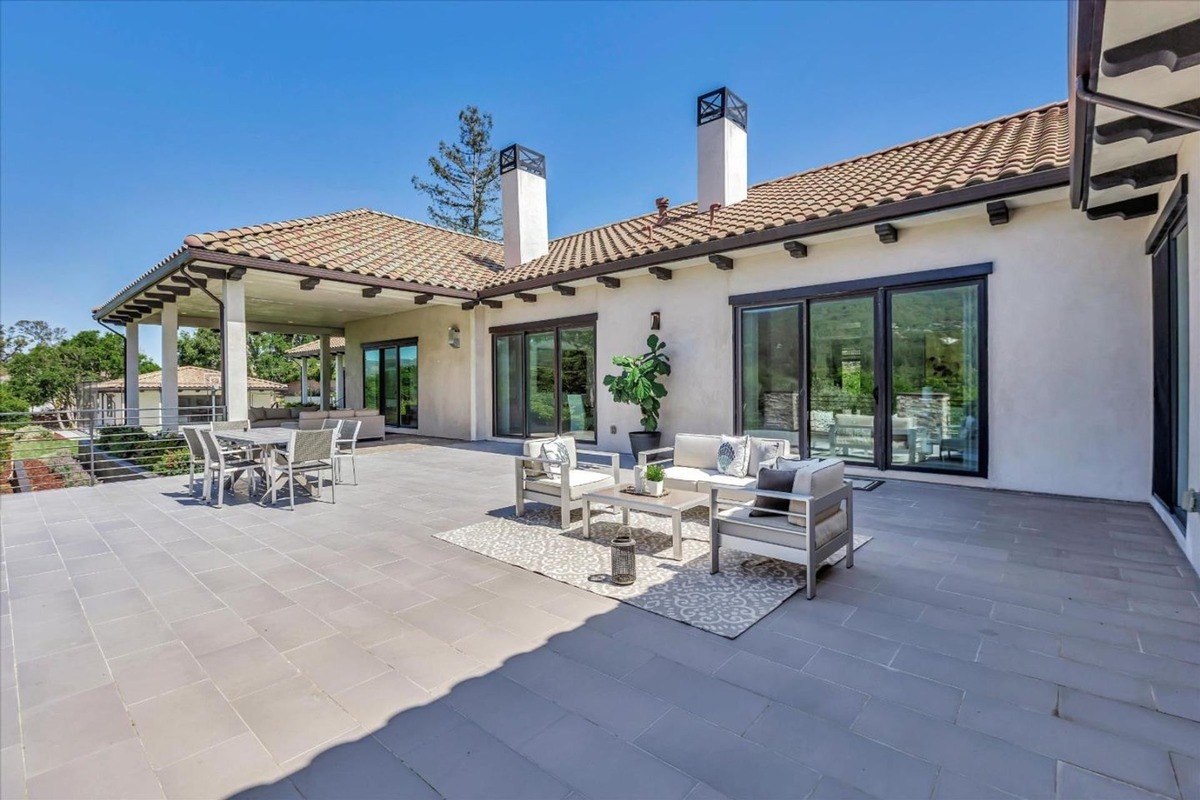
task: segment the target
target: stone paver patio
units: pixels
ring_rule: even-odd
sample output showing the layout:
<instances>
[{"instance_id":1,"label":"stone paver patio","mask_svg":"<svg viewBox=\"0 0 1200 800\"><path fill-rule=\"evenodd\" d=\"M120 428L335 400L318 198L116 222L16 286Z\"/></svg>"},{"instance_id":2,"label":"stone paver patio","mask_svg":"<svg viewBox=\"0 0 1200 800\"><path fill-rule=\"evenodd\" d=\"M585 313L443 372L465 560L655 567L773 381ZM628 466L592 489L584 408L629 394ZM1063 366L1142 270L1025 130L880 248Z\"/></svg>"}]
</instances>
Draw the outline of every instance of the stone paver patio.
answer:
<instances>
[{"instance_id":1,"label":"stone paver patio","mask_svg":"<svg viewBox=\"0 0 1200 800\"><path fill-rule=\"evenodd\" d=\"M0 620L0 797L494 798L937 797L1200 797L1200 584L1149 508L894 482L855 497L860 528L876 538L857 554L855 569L825 572L810 603L799 593L739 639L726 640L439 542L429 536L512 506L510 461L493 447L443 444L380 449L359 458L360 486L339 488L337 506L305 501L294 513L239 501L215 510L190 501L175 478L4 498L0 511L4 557Z\"/></svg>"}]
</instances>

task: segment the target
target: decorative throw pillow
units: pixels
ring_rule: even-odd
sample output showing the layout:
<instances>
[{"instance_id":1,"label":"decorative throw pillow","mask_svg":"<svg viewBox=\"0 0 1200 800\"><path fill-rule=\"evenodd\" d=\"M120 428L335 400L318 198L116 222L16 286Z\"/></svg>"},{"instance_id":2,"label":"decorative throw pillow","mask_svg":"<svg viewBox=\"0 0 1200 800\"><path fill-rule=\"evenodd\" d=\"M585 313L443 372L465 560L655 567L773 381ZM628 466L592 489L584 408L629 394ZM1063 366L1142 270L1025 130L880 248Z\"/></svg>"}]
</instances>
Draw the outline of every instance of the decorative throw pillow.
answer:
<instances>
[{"instance_id":1,"label":"decorative throw pillow","mask_svg":"<svg viewBox=\"0 0 1200 800\"><path fill-rule=\"evenodd\" d=\"M757 475L763 463L772 461L781 455L781 442L777 440L768 440L750 437L748 441L749 454L748 459L748 473L752 476Z\"/></svg>"},{"instance_id":2,"label":"decorative throw pillow","mask_svg":"<svg viewBox=\"0 0 1200 800\"><path fill-rule=\"evenodd\" d=\"M803 458L797 455L790 456L779 456L763 466L778 470L785 470L793 472L815 466L820 463L821 458Z\"/></svg>"},{"instance_id":3,"label":"decorative throw pillow","mask_svg":"<svg viewBox=\"0 0 1200 800\"><path fill-rule=\"evenodd\" d=\"M720 473L734 477L745 477L747 472L749 452L748 443L746 437L723 436L718 447L717 460L717 468Z\"/></svg>"},{"instance_id":4,"label":"decorative throw pillow","mask_svg":"<svg viewBox=\"0 0 1200 800\"><path fill-rule=\"evenodd\" d=\"M787 493L792 493L796 472L792 470L780 470L763 467L759 470L757 482L757 489ZM749 512L749 516L756 517L774 517L780 520L786 519L785 514L771 512L788 512L790 500L786 499L755 495L754 508Z\"/></svg>"},{"instance_id":5,"label":"decorative throw pillow","mask_svg":"<svg viewBox=\"0 0 1200 800\"><path fill-rule=\"evenodd\" d=\"M561 437L556 437L543 443L541 450L541 458L546 459L554 463L548 463L544 465L547 475L553 477L561 475L563 464L570 470L571 458L571 452L569 444Z\"/></svg>"}]
</instances>

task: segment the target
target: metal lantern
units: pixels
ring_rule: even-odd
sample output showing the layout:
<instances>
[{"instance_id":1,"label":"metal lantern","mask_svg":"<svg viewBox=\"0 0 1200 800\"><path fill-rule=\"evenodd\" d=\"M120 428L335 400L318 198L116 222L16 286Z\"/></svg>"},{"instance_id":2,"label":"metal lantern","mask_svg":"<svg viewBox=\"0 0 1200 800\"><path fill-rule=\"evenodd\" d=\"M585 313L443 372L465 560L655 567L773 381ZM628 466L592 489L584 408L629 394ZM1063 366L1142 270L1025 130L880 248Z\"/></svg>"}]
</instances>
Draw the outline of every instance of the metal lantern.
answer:
<instances>
[{"instance_id":1,"label":"metal lantern","mask_svg":"<svg viewBox=\"0 0 1200 800\"><path fill-rule=\"evenodd\" d=\"M629 526L621 526L611 545L612 571L612 579L614 584L624 586L633 584L636 578L635 543Z\"/></svg>"}]
</instances>

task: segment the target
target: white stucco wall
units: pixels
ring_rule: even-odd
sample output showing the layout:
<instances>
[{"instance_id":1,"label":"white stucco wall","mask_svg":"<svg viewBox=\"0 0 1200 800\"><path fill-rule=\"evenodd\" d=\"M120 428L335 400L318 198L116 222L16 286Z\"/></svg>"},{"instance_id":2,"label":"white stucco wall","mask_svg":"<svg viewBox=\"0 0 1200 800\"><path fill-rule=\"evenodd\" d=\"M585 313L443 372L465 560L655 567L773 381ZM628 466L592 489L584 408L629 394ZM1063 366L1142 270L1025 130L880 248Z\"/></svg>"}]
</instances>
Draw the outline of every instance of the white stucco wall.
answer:
<instances>
[{"instance_id":1,"label":"white stucco wall","mask_svg":"<svg viewBox=\"0 0 1200 800\"><path fill-rule=\"evenodd\" d=\"M423 435L462 439L475 438L472 426L471 322L474 315L453 306L435 305L411 311L349 323L345 326L346 346L345 368L346 382L346 407L361 408L363 404L362 343L416 337L418 341L418 428L413 432ZM461 329L461 346L456 349L449 345L448 330L454 323Z\"/></svg>"},{"instance_id":2,"label":"white stucco wall","mask_svg":"<svg viewBox=\"0 0 1200 800\"><path fill-rule=\"evenodd\" d=\"M710 265L676 270L672 281L623 276L621 289L581 288L573 298L543 293L534 305L506 300L504 309L484 312L485 327L596 312L599 379L612 370L612 355L642 352L652 310L662 312L661 335L669 346L674 371L663 413L664 442L680 431L716 432L733 430L733 320L729 295L991 262L995 269L988 281L990 454L987 480L941 476L927 479L1044 492L1145 501L1150 488L1151 358L1149 283L1145 258L1140 249L1150 223L1143 220L1090 222L1064 200L1014 211L1010 224L991 227L982 211L971 218L902 229L899 243L883 246L869 229L851 238L812 245L807 259L793 259L780 248L767 254L737 258L733 272L723 272ZM635 409L615 406L601 386L597 404L600 448L628 451L627 433L640 427ZM479 428L490 430L490 360L483 362Z\"/></svg>"},{"instance_id":3,"label":"white stucco wall","mask_svg":"<svg viewBox=\"0 0 1200 800\"><path fill-rule=\"evenodd\" d=\"M621 275L621 288L581 287L573 298L541 293L534 304L505 297L503 309L467 312L439 305L347 325L347 399L351 406L362 405L361 342L416 336L420 339L420 433L461 439L491 435L491 368L489 327L597 313L599 448L628 451L628 431L640 429L636 409L615 405L600 384L614 355L642 352L652 311L662 312L661 336L668 344L673 366L662 421L665 442L681 431L716 432L733 430L733 317L729 295L992 262L995 270L988 280L990 453L988 479L897 473L894 477L1146 502L1150 493L1151 435L1151 337L1148 262L1141 249L1152 220L1090 221L1063 200L1015 210L1009 225L990 226L982 209L966 218L902 228L899 243L882 245L870 229L846 238L812 244L808 258L794 260L780 247L755 256L738 257L732 273L707 265L676 270L671 281ZM445 338L452 321L462 329L462 347L452 351Z\"/></svg>"}]
</instances>

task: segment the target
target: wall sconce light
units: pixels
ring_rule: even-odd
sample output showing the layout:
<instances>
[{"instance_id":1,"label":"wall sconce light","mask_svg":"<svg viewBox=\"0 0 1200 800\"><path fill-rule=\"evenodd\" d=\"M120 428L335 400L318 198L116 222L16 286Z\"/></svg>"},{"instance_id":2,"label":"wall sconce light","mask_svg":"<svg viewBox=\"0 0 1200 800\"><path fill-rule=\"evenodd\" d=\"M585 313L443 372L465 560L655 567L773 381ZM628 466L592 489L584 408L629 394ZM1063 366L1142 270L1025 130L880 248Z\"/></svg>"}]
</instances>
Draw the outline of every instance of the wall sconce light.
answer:
<instances>
[{"instance_id":1,"label":"wall sconce light","mask_svg":"<svg viewBox=\"0 0 1200 800\"><path fill-rule=\"evenodd\" d=\"M461 344L461 335L460 328L456 325L451 325L448 329L448 343L451 348L458 349Z\"/></svg>"},{"instance_id":2,"label":"wall sconce light","mask_svg":"<svg viewBox=\"0 0 1200 800\"><path fill-rule=\"evenodd\" d=\"M661 314L658 310L651 313L651 330L656 331L660 330L661 322Z\"/></svg>"}]
</instances>

